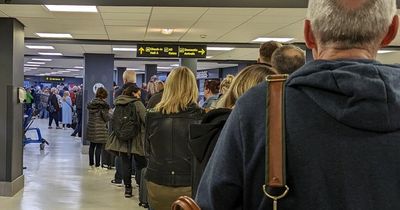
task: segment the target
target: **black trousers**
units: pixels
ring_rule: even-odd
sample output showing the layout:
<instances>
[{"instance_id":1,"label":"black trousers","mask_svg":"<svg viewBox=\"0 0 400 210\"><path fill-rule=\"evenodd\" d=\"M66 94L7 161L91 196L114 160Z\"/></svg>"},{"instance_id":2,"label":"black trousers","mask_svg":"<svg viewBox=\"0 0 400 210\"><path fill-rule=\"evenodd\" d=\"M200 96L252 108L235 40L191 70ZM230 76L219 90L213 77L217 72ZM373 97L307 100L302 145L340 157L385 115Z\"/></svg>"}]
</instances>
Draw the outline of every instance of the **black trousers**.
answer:
<instances>
[{"instance_id":1,"label":"black trousers","mask_svg":"<svg viewBox=\"0 0 400 210\"><path fill-rule=\"evenodd\" d=\"M76 136L74 135L78 134L79 137L82 137L82 110L77 110L77 114L78 122L76 127L72 135Z\"/></svg>"},{"instance_id":2,"label":"black trousers","mask_svg":"<svg viewBox=\"0 0 400 210\"><path fill-rule=\"evenodd\" d=\"M96 162L95 167L100 167L101 157L101 155L103 144L99 143L94 143L90 142L89 153L89 165L92 166L95 164L93 163ZM94 160L95 158L95 161Z\"/></svg>"},{"instance_id":3,"label":"black trousers","mask_svg":"<svg viewBox=\"0 0 400 210\"><path fill-rule=\"evenodd\" d=\"M124 183L124 184L126 187L130 187L132 186L132 182L131 178L132 174L132 155L130 154L122 153L120 159L121 157L122 162L121 167L122 176Z\"/></svg>"},{"instance_id":4,"label":"black trousers","mask_svg":"<svg viewBox=\"0 0 400 210\"><path fill-rule=\"evenodd\" d=\"M53 119L54 120L57 127L59 127L59 117L58 119L59 113L57 112L52 112L54 113L49 113L49 126L53 125L52 124Z\"/></svg>"},{"instance_id":5,"label":"black trousers","mask_svg":"<svg viewBox=\"0 0 400 210\"><path fill-rule=\"evenodd\" d=\"M141 176L141 172L143 168L147 167L147 161L145 157L146 156L142 156L135 154L134 153L134 158L136 169L136 174L135 178L137 185L140 185L142 177Z\"/></svg>"}]
</instances>

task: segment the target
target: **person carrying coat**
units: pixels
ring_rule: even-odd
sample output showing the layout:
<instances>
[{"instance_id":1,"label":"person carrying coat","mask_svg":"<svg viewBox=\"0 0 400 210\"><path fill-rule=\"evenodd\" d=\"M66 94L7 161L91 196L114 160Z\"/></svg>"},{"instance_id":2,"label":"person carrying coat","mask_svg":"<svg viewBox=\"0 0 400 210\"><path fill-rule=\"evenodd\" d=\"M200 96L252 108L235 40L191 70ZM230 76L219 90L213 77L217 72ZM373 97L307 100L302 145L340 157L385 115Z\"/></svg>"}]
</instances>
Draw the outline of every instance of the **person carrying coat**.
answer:
<instances>
[{"instance_id":1,"label":"person carrying coat","mask_svg":"<svg viewBox=\"0 0 400 210\"><path fill-rule=\"evenodd\" d=\"M107 91L103 88L99 88L96 93L96 97L87 105L88 113L89 111L89 116L87 128L87 139L90 143L89 152L89 164L91 168L98 170L100 166L100 160L103 144L107 143L108 137L108 130L107 125L111 118L110 112L110 107L106 100L108 95ZM93 161L95 156L95 162Z\"/></svg>"}]
</instances>

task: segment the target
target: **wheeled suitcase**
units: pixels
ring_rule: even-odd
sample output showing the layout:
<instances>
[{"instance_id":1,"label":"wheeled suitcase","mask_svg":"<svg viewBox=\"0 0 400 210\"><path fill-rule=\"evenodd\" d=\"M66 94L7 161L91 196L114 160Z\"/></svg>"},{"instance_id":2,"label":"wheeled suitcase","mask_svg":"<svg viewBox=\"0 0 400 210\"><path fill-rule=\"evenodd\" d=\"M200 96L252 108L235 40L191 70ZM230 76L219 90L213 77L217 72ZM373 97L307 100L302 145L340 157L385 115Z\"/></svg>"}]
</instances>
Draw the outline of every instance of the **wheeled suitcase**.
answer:
<instances>
[{"instance_id":1,"label":"wheeled suitcase","mask_svg":"<svg viewBox=\"0 0 400 210\"><path fill-rule=\"evenodd\" d=\"M104 146L103 148L101 158L101 164L102 168L106 168L111 169L113 167L115 167L115 155L111 153L104 149Z\"/></svg>"},{"instance_id":2,"label":"wheeled suitcase","mask_svg":"<svg viewBox=\"0 0 400 210\"><path fill-rule=\"evenodd\" d=\"M139 206L141 206L145 208L149 208L148 201L148 194L147 187L145 179L145 175L147 170L147 168L143 168L140 173L141 173L141 178L139 188Z\"/></svg>"}]
</instances>

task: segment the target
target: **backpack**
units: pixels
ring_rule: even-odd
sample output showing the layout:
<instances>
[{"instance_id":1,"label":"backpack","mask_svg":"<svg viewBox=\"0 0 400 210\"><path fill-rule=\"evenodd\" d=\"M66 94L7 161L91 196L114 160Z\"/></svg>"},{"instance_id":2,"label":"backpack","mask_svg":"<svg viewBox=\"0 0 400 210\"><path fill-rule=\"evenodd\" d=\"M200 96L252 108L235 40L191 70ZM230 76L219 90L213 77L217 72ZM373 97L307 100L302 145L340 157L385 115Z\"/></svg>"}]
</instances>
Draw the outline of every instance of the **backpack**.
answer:
<instances>
[{"instance_id":1,"label":"backpack","mask_svg":"<svg viewBox=\"0 0 400 210\"><path fill-rule=\"evenodd\" d=\"M112 129L113 129L113 133L117 139L124 142L128 142L132 141L132 139L138 135L140 131L140 124L139 119L136 112L136 107L134 103L139 100L134 100L134 101L124 105L116 105L113 115L111 123Z\"/></svg>"}]
</instances>

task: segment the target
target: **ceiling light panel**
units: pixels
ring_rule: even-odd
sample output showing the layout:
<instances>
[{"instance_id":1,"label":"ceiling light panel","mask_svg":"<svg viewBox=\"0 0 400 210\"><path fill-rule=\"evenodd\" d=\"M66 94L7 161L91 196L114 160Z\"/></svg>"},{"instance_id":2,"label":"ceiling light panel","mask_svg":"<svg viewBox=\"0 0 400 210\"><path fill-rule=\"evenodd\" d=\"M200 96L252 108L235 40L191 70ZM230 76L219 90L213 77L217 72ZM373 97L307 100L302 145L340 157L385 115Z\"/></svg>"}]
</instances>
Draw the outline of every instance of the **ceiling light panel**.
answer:
<instances>
[{"instance_id":1,"label":"ceiling light panel","mask_svg":"<svg viewBox=\"0 0 400 210\"><path fill-rule=\"evenodd\" d=\"M40 52L37 54L41 55L54 56L61 56L64 54L60 53L52 53Z\"/></svg>"},{"instance_id":2,"label":"ceiling light panel","mask_svg":"<svg viewBox=\"0 0 400 210\"><path fill-rule=\"evenodd\" d=\"M24 64L25 67L40 67L40 65L28 64Z\"/></svg>"},{"instance_id":3,"label":"ceiling light panel","mask_svg":"<svg viewBox=\"0 0 400 210\"><path fill-rule=\"evenodd\" d=\"M129 52L133 52L137 51L137 48L113 48L113 51L120 51Z\"/></svg>"},{"instance_id":4,"label":"ceiling light panel","mask_svg":"<svg viewBox=\"0 0 400 210\"><path fill-rule=\"evenodd\" d=\"M46 59L36 58L31 59L34 61L44 61L49 62L53 60L51 59Z\"/></svg>"},{"instance_id":5,"label":"ceiling light panel","mask_svg":"<svg viewBox=\"0 0 400 210\"><path fill-rule=\"evenodd\" d=\"M76 69L65 69L71 72L80 72L82 70Z\"/></svg>"},{"instance_id":6,"label":"ceiling light panel","mask_svg":"<svg viewBox=\"0 0 400 210\"><path fill-rule=\"evenodd\" d=\"M294 40L294 38L274 38L264 37L260 37L252 41L255 42L265 42L274 41L284 43L289 42Z\"/></svg>"},{"instance_id":7,"label":"ceiling light panel","mask_svg":"<svg viewBox=\"0 0 400 210\"><path fill-rule=\"evenodd\" d=\"M162 29L161 32L162 34L167 35L171 35L174 31L174 29Z\"/></svg>"},{"instance_id":8,"label":"ceiling light panel","mask_svg":"<svg viewBox=\"0 0 400 210\"><path fill-rule=\"evenodd\" d=\"M230 47L207 47L207 50L210 51L230 51L236 48Z\"/></svg>"},{"instance_id":9,"label":"ceiling light panel","mask_svg":"<svg viewBox=\"0 0 400 210\"><path fill-rule=\"evenodd\" d=\"M56 12L89 12L94 13L98 12L97 8L96 6L92 6L74 5L45 5L45 6L49 11Z\"/></svg>"},{"instance_id":10,"label":"ceiling light panel","mask_svg":"<svg viewBox=\"0 0 400 210\"><path fill-rule=\"evenodd\" d=\"M39 37L46 38L73 38L71 34L65 33L36 33Z\"/></svg>"},{"instance_id":11,"label":"ceiling light panel","mask_svg":"<svg viewBox=\"0 0 400 210\"><path fill-rule=\"evenodd\" d=\"M26 62L29 64L34 64L43 65L46 63L44 62Z\"/></svg>"},{"instance_id":12,"label":"ceiling light panel","mask_svg":"<svg viewBox=\"0 0 400 210\"><path fill-rule=\"evenodd\" d=\"M51 49L49 50L54 49L56 49L52 46L38 46L30 45L26 45L27 48L32 49Z\"/></svg>"}]
</instances>

